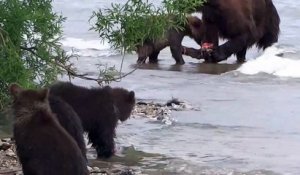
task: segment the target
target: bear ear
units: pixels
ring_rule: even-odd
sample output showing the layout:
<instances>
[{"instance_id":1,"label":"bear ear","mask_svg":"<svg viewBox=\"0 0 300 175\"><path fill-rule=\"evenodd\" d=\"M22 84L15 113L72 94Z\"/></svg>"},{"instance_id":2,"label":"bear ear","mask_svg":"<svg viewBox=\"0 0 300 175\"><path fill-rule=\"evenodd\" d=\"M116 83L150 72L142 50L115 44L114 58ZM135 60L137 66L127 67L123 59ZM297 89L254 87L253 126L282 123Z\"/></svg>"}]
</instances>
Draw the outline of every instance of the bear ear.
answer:
<instances>
[{"instance_id":1,"label":"bear ear","mask_svg":"<svg viewBox=\"0 0 300 175\"><path fill-rule=\"evenodd\" d=\"M39 93L39 97L41 101L49 100L48 99L49 93L49 89L46 88L41 90L37 93Z\"/></svg>"},{"instance_id":2,"label":"bear ear","mask_svg":"<svg viewBox=\"0 0 300 175\"><path fill-rule=\"evenodd\" d=\"M14 83L12 84L11 84L9 89L11 94L14 98L18 97L19 95L23 90L18 84Z\"/></svg>"},{"instance_id":3,"label":"bear ear","mask_svg":"<svg viewBox=\"0 0 300 175\"><path fill-rule=\"evenodd\" d=\"M128 97L128 101L132 102L133 101L135 100L135 92L134 91L130 91Z\"/></svg>"},{"instance_id":4,"label":"bear ear","mask_svg":"<svg viewBox=\"0 0 300 175\"><path fill-rule=\"evenodd\" d=\"M197 17L193 16L189 16L191 17L188 17L188 22L190 26L196 28L200 28L202 25L202 20Z\"/></svg>"}]
</instances>

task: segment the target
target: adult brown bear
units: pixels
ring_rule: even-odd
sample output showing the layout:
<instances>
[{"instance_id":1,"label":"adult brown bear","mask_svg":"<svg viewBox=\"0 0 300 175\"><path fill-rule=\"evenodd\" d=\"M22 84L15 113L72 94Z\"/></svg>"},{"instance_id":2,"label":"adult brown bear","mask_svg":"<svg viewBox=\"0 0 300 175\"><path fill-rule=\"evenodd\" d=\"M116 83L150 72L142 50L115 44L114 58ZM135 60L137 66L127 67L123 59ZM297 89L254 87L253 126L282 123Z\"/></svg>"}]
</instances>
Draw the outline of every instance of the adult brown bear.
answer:
<instances>
[{"instance_id":1,"label":"adult brown bear","mask_svg":"<svg viewBox=\"0 0 300 175\"><path fill-rule=\"evenodd\" d=\"M149 63L157 63L158 61L158 56L161 50L163 50L165 47L170 46L170 48L172 55L176 62L176 64L183 64L185 63L182 57L182 46L181 44L184 37L184 36L188 36L193 39L199 44L201 44L203 32L202 34L202 22L198 17L194 16L188 16L186 25L185 25L183 30L177 30L173 28L169 29L166 33L166 37L158 40L153 41L151 40L145 40L143 44L138 46L137 47L138 61L136 62L141 63L145 63L145 62L148 56L149 58Z\"/></svg>"},{"instance_id":2,"label":"adult brown bear","mask_svg":"<svg viewBox=\"0 0 300 175\"><path fill-rule=\"evenodd\" d=\"M212 45L213 52L211 57L207 57L205 58L207 62L217 62L225 60L234 53L237 57L237 61L241 62L245 61L245 57L247 49L255 44L260 48L264 49L270 46L274 43L278 41L280 19L272 0L207 0L203 7L202 7L197 10L202 12L202 18L204 34L202 44L202 48L207 49L207 46ZM218 36L229 40L218 47Z\"/></svg>"}]
</instances>

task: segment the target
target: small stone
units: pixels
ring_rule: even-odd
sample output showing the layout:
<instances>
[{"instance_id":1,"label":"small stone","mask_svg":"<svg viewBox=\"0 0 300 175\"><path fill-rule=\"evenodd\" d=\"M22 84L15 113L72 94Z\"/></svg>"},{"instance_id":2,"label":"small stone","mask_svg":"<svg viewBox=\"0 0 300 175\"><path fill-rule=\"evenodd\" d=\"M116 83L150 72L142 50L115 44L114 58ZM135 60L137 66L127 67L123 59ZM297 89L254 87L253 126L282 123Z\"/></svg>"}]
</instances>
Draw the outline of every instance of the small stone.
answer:
<instances>
[{"instance_id":1,"label":"small stone","mask_svg":"<svg viewBox=\"0 0 300 175\"><path fill-rule=\"evenodd\" d=\"M93 171L93 168L89 166L87 166L88 171L91 172Z\"/></svg>"},{"instance_id":2,"label":"small stone","mask_svg":"<svg viewBox=\"0 0 300 175\"><path fill-rule=\"evenodd\" d=\"M2 142L10 142L11 140L11 138L4 138L0 140L2 140Z\"/></svg>"},{"instance_id":3,"label":"small stone","mask_svg":"<svg viewBox=\"0 0 300 175\"><path fill-rule=\"evenodd\" d=\"M147 115L144 113L137 113L135 114L141 117L145 117Z\"/></svg>"},{"instance_id":4,"label":"small stone","mask_svg":"<svg viewBox=\"0 0 300 175\"><path fill-rule=\"evenodd\" d=\"M15 174L17 175L22 175L24 174L20 171Z\"/></svg>"},{"instance_id":5,"label":"small stone","mask_svg":"<svg viewBox=\"0 0 300 175\"><path fill-rule=\"evenodd\" d=\"M137 105L146 105L144 106L149 105L145 102L137 102Z\"/></svg>"},{"instance_id":6,"label":"small stone","mask_svg":"<svg viewBox=\"0 0 300 175\"><path fill-rule=\"evenodd\" d=\"M157 119L159 121L161 121L165 118L162 116L158 116Z\"/></svg>"},{"instance_id":7,"label":"small stone","mask_svg":"<svg viewBox=\"0 0 300 175\"><path fill-rule=\"evenodd\" d=\"M2 146L0 143L0 150L4 150L5 151L9 149L9 147L10 149L12 145L8 143L2 143Z\"/></svg>"},{"instance_id":8,"label":"small stone","mask_svg":"<svg viewBox=\"0 0 300 175\"><path fill-rule=\"evenodd\" d=\"M13 151L9 149L9 150L6 151L6 156L15 157L16 156L14 152Z\"/></svg>"},{"instance_id":9,"label":"small stone","mask_svg":"<svg viewBox=\"0 0 300 175\"><path fill-rule=\"evenodd\" d=\"M127 170L123 171L120 173L118 174L121 175L134 175L134 174L132 170Z\"/></svg>"},{"instance_id":10,"label":"small stone","mask_svg":"<svg viewBox=\"0 0 300 175\"><path fill-rule=\"evenodd\" d=\"M178 105L180 105L182 102L175 98L174 98L170 100L166 103L166 106L172 106L173 104Z\"/></svg>"},{"instance_id":11,"label":"small stone","mask_svg":"<svg viewBox=\"0 0 300 175\"><path fill-rule=\"evenodd\" d=\"M96 167L93 167L93 171L96 172L101 172L100 168Z\"/></svg>"}]
</instances>

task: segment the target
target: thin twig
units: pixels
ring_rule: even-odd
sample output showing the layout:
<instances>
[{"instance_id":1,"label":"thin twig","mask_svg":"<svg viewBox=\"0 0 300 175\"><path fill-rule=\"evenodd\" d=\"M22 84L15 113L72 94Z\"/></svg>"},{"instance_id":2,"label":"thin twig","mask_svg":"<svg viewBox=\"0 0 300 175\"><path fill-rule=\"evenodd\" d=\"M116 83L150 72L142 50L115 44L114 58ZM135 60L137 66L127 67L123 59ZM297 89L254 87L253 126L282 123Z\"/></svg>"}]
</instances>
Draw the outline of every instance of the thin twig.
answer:
<instances>
[{"instance_id":1,"label":"thin twig","mask_svg":"<svg viewBox=\"0 0 300 175\"><path fill-rule=\"evenodd\" d=\"M99 84L106 81L118 81L127 76L133 73L134 71L138 69L138 67L127 73L122 75L120 73L119 77L112 78L106 79L108 78L93 78L88 76L88 74L79 74L75 72L73 68L72 69L73 64L66 65L63 63L56 61L55 62L51 61L50 61L51 63L56 65L65 70L69 76L71 76L86 80L96 81ZM35 52L38 49L35 47L31 47L29 48L21 46L20 48L23 50L27 51L39 58L42 59L42 57ZM125 56L125 53L123 53L123 60ZM123 65L123 61L122 59L122 63ZM121 65L121 69L122 71L122 67Z\"/></svg>"},{"instance_id":2,"label":"thin twig","mask_svg":"<svg viewBox=\"0 0 300 175\"><path fill-rule=\"evenodd\" d=\"M31 47L27 48L29 47L20 46L21 49L24 50L28 51L32 53L33 53L35 49L36 52L37 48L38 47Z\"/></svg>"}]
</instances>

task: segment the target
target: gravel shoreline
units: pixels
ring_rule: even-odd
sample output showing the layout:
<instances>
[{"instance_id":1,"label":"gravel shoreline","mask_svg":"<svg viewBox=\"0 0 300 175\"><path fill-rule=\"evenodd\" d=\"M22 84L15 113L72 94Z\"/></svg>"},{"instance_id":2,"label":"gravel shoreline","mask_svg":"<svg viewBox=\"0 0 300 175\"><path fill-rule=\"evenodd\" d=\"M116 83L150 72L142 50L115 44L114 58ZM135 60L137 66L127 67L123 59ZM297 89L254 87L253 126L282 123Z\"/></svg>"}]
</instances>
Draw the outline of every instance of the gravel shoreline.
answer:
<instances>
[{"instance_id":1,"label":"gravel shoreline","mask_svg":"<svg viewBox=\"0 0 300 175\"><path fill-rule=\"evenodd\" d=\"M137 102L136 106L132 113L132 118L147 118L152 120L156 120L162 122L163 124L170 125L175 121L171 116L172 111L195 110L201 110L198 108L193 107L186 102L173 99L164 104L152 102L145 102L141 101ZM22 170L16 154L14 141L10 138L0 139L0 175L22 175ZM88 169L92 175L130 175L137 174L141 175L141 173L134 172L134 170L123 170L117 169L107 170L101 169L97 167L88 167Z\"/></svg>"}]
</instances>

